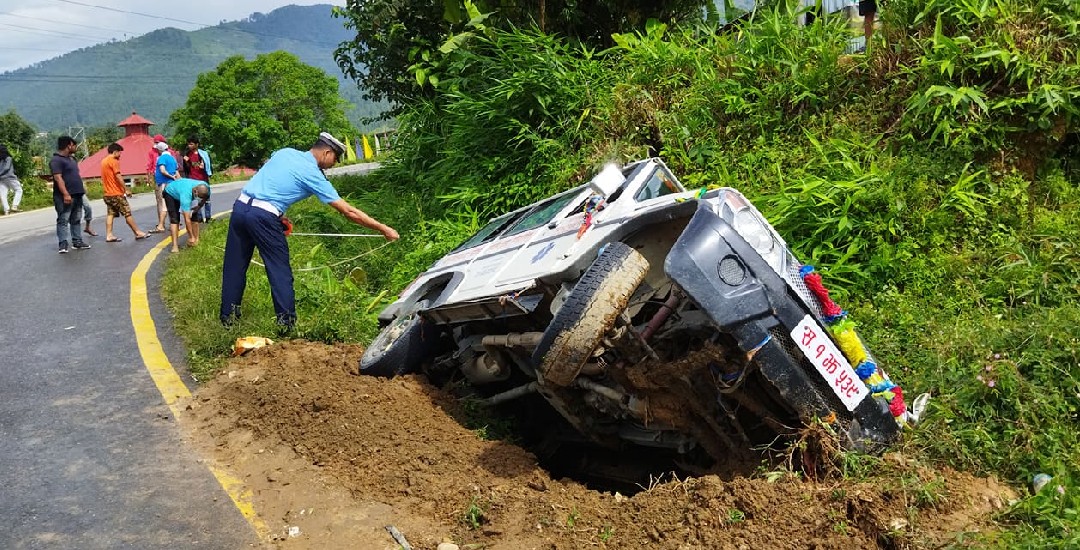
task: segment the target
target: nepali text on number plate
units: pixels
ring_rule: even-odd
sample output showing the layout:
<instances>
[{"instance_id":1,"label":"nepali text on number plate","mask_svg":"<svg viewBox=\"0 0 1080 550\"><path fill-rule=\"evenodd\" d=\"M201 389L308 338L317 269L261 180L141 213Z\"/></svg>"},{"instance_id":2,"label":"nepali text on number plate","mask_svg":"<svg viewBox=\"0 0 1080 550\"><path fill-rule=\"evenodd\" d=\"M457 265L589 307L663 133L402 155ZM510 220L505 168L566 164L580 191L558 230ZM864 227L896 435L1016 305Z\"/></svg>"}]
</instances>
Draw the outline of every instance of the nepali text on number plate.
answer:
<instances>
[{"instance_id":1,"label":"nepali text on number plate","mask_svg":"<svg viewBox=\"0 0 1080 550\"><path fill-rule=\"evenodd\" d=\"M852 411L869 393L868 389L858 377L848 361L837 348L826 332L810 315L806 315L791 332L791 338L824 378L832 390L844 404L848 411Z\"/></svg>"}]
</instances>

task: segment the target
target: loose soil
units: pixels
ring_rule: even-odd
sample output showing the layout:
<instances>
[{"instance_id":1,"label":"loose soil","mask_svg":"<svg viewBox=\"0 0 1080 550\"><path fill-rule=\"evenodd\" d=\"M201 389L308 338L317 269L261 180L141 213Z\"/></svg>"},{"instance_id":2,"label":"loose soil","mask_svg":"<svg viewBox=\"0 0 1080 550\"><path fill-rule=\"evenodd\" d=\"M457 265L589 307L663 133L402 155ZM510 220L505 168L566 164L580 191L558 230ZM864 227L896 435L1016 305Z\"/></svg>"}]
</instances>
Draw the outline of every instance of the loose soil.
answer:
<instances>
[{"instance_id":1,"label":"loose soil","mask_svg":"<svg viewBox=\"0 0 1080 550\"><path fill-rule=\"evenodd\" d=\"M596 491L570 479L553 479L527 450L504 442L484 440L458 422L464 412L456 398L414 375L390 380L355 375L362 347L294 341L270 345L237 358L199 389L188 405L182 424L210 461L243 481L262 525L261 538L267 548L302 549L348 548L399 549L385 527L393 525L415 549L434 549L442 542L453 542L464 548L507 549L650 548L674 549L713 548L920 548L954 544L994 529L990 516L1016 496L996 480L922 466L899 453L888 454L877 466L884 473L864 482L833 479L808 481L779 469L754 475L706 476L657 482L632 496Z\"/></svg>"}]
</instances>

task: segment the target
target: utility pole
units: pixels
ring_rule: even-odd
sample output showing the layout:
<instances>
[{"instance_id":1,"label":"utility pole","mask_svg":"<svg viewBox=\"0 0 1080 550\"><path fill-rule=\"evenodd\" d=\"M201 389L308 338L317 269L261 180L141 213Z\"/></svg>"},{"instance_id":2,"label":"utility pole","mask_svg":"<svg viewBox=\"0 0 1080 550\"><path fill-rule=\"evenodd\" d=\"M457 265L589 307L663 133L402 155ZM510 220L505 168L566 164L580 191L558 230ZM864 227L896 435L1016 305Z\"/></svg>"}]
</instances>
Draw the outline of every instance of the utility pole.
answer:
<instances>
[{"instance_id":1,"label":"utility pole","mask_svg":"<svg viewBox=\"0 0 1080 550\"><path fill-rule=\"evenodd\" d=\"M69 135L74 139L75 139L82 153L81 159L84 159L90 156L86 142L85 135L85 128L82 126L71 126L69 129Z\"/></svg>"}]
</instances>

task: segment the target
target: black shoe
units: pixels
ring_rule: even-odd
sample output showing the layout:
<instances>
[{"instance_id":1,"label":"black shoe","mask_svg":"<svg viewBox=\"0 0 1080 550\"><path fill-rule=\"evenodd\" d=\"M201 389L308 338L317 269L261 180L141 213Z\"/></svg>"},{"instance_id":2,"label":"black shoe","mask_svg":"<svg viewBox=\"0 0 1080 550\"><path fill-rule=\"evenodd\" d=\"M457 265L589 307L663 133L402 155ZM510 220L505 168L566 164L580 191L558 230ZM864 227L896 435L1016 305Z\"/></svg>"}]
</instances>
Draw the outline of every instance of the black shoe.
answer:
<instances>
[{"instance_id":1,"label":"black shoe","mask_svg":"<svg viewBox=\"0 0 1080 550\"><path fill-rule=\"evenodd\" d=\"M72 249L73 248L77 250L84 250L92 248L90 247L92 246L87 243L83 242L77 242L72 245Z\"/></svg>"},{"instance_id":2,"label":"black shoe","mask_svg":"<svg viewBox=\"0 0 1080 550\"><path fill-rule=\"evenodd\" d=\"M63 245L59 247L58 252L60 254L65 254L69 252L69 248L65 245Z\"/></svg>"}]
</instances>

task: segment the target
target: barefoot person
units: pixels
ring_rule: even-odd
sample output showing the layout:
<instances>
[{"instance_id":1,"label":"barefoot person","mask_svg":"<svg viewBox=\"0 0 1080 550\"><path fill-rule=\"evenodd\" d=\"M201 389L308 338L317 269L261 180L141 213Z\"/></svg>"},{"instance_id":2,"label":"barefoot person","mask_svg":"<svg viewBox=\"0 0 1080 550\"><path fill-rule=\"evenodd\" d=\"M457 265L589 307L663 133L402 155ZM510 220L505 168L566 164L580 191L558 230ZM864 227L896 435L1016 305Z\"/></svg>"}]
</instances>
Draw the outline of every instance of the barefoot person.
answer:
<instances>
[{"instance_id":1,"label":"barefoot person","mask_svg":"<svg viewBox=\"0 0 1080 550\"><path fill-rule=\"evenodd\" d=\"M278 150L245 186L232 208L224 255L220 317L223 324L230 325L241 316L240 307L246 283L246 275L254 250L258 249L265 265L278 324L283 333L292 329L296 320L295 297L283 216L289 206L312 195L334 208L351 221L379 232L390 242L400 237L393 228L378 221L341 198L322 171L334 165L344 155L345 145L324 131L307 152L289 148Z\"/></svg>"},{"instance_id":2,"label":"barefoot person","mask_svg":"<svg viewBox=\"0 0 1080 550\"><path fill-rule=\"evenodd\" d=\"M101 164L101 171L104 200L107 211L105 224L106 230L106 243L121 242L121 238L116 237L113 231L113 222L115 217L122 217L133 232L136 240L146 239L149 235L139 229L132 215L127 198L132 195L125 185L122 178L119 161L123 148L117 143L111 143L107 149L107 154Z\"/></svg>"},{"instance_id":3,"label":"barefoot person","mask_svg":"<svg viewBox=\"0 0 1080 550\"><path fill-rule=\"evenodd\" d=\"M170 232L172 240L172 252L179 252L178 239L180 218L183 217L185 227L188 233L188 246L192 247L198 245L199 233L199 224L192 221L192 215L203 206L204 202L209 199L210 195L209 187L203 182L187 178L179 178L166 185L164 189L164 198L170 223Z\"/></svg>"},{"instance_id":4,"label":"barefoot person","mask_svg":"<svg viewBox=\"0 0 1080 550\"><path fill-rule=\"evenodd\" d=\"M876 14L878 9L876 0L860 0L858 4L858 9L859 15L863 17L865 43L865 47L869 52L871 39L873 34Z\"/></svg>"}]
</instances>

